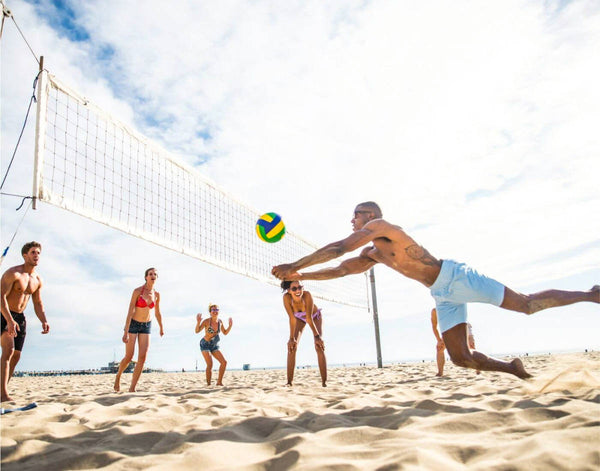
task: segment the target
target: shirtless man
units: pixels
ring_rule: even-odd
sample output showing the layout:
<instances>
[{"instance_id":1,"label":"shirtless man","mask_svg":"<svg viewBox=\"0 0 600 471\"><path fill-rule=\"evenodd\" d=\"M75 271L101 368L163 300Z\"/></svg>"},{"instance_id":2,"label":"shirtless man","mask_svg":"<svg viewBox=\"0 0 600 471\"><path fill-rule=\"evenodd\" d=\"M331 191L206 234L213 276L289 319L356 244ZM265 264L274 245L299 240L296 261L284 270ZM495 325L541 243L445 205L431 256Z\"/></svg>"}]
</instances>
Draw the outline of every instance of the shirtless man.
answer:
<instances>
[{"instance_id":1,"label":"shirtless man","mask_svg":"<svg viewBox=\"0 0 600 471\"><path fill-rule=\"evenodd\" d=\"M437 315L444 342L451 359L456 365L485 371L499 371L513 374L521 378L531 377L518 358L506 362L489 357L479 352L469 350L467 342L467 302L480 302L492 304L508 310L531 314L544 309L586 301L600 304L600 284L587 291L573 291L549 290L527 295L516 292L498 282L479 273L464 264L449 260L441 260L434 257L424 248L418 244L398 226L383 220L380 207L375 202L364 202L356 207L351 221L354 232L345 239L329 244L309 255L294 262L273 267L272 274L283 280L326 280L366 271L377 263L382 263L403 275L419 282L429 289L436 303ZM299 273L301 269L337 258L369 243L373 243L362 250L359 256L344 261L337 267Z\"/></svg>"},{"instance_id":2,"label":"shirtless man","mask_svg":"<svg viewBox=\"0 0 600 471\"><path fill-rule=\"evenodd\" d=\"M34 241L24 245L21 252L25 263L11 268L4 273L1 279L1 343L2 351L0 367L1 379L1 401L11 401L7 388L9 381L20 358L26 334L26 320L23 313L31 296L33 300L34 310L42 325L42 334L47 334L50 328L47 322L41 298L42 279L35 271L35 267L38 265L41 251L41 244Z\"/></svg>"}]
</instances>

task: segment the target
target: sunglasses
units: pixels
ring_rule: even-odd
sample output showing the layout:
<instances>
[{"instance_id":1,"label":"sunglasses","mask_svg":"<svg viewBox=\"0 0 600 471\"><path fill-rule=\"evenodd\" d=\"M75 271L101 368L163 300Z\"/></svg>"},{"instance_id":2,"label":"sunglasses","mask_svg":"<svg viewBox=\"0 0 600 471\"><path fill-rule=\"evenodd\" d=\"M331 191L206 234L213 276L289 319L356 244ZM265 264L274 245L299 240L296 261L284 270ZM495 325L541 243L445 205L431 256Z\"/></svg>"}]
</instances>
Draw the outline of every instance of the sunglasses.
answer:
<instances>
[{"instance_id":1,"label":"sunglasses","mask_svg":"<svg viewBox=\"0 0 600 471\"><path fill-rule=\"evenodd\" d=\"M210 311L214 311L218 312L220 310L217 308L211 308Z\"/></svg>"},{"instance_id":2,"label":"sunglasses","mask_svg":"<svg viewBox=\"0 0 600 471\"><path fill-rule=\"evenodd\" d=\"M300 291L303 290L303 286L293 286L295 287L291 287L290 290L294 292L296 291Z\"/></svg>"}]
</instances>

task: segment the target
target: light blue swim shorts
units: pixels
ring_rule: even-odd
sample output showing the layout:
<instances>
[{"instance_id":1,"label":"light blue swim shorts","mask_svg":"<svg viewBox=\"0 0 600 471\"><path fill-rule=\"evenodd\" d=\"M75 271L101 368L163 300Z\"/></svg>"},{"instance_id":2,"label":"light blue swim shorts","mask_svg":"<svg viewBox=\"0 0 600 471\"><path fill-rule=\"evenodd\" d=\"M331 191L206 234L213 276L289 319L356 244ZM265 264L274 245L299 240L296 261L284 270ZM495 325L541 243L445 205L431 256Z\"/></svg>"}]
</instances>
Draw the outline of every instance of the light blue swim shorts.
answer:
<instances>
[{"instance_id":1,"label":"light blue swim shorts","mask_svg":"<svg viewBox=\"0 0 600 471\"><path fill-rule=\"evenodd\" d=\"M441 332L446 331L459 324L467 322L467 302L473 302L487 303L500 306L504 298L504 285L493 279L479 273L465 264L456 262L452 260L443 260L440 272L435 282L430 288L430 292L436 303L437 317Z\"/></svg>"}]
</instances>

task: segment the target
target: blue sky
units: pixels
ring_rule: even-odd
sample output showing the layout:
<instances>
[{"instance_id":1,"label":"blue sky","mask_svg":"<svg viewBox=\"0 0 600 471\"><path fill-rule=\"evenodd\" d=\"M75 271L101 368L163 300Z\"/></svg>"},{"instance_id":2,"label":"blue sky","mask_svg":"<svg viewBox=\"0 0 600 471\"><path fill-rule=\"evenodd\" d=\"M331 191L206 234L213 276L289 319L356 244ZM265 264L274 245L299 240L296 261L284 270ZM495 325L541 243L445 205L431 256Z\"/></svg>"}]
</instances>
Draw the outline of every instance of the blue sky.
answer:
<instances>
[{"instance_id":1,"label":"blue sky","mask_svg":"<svg viewBox=\"0 0 600 471\"><path fill-rule=\"evenodd\" d=\"M552 288L587 289L600 281L600 197L597 186L600 144L596 131L600 107L597 47L600 42L600 8L592 1L554 2L513 1L473 6L471 2L348 2L342 6L332 2L180 2L167 8L160 2L81 2L7 2L36 54L44 55L46 68L84 95L199 170L251 207L281 213L289 229L320 245L349 235L351 211L358 201L378 200L387 219L402 226L436 257L461 260L521 292ZM195 314L214 301L222 305L224 318L234 317L234 330L222 343L232 368L247 363L264 366L284 365L287 324L279 290L177 254L45 204L27 216L2 270L21 262L18 247L35 238L45 243L40 272L45 280L44 301L53 333L41 337L31 306L26 310L31 326L21 364L22 369L94 368L124 354L120 337L129 298L148 266L158 267L166 334L161 340L154 332L148 364L168 369L193 368L200 357L193 329ZM482 352L600 348L598 307L583 304L528 317L482 305L471 305L470 316ZM382 267L376 268L384 361L434 356L429 320L432 301L426 289ZM12 24L7 21L2 40L2 170L4 174L24 116L37 66ZM325 338L330 363L375 362L373 326L368 312L323 302ZM4 191L18 194L31 194L32 119ZM7 244L21 216L16 198L2 196L2 245ZM302 341L298 364L314 364L316 359L308 338Z\"/></svg>"}]
</instances>

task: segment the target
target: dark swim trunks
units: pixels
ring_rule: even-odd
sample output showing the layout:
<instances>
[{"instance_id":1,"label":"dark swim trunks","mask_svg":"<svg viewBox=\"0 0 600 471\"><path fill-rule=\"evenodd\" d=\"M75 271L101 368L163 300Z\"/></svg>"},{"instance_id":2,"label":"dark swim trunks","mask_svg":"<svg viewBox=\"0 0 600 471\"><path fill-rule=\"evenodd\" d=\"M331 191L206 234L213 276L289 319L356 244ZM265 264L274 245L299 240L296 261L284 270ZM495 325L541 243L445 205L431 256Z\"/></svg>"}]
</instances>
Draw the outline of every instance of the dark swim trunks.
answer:
<instances>
[{"instance_id":1,"label":"dark swim trunks","mask_svg":"<svg viewBox=\"0 0 600 471\"><path fill-rule=\"evenodd\" d=\"M139 322L133 319L131 319L129 328L128 333L135 334L150 334L151 332L151 321L145 322Z\"/></svg>"},{"instance_id":2,"label":"dark swim trunks","mask_svg":"<svg viewBox=\"0 0 600 471\"><path fill-rule=\"evenodd\" d=\"M17 335L14 339L14 346L16 351L22 351L26 335L26 321L24 313L18 313L10 310L11 315L13 319L17 324L19 328L17 331ZM7 323L4 317L5 316L1 316L1 333L7 331Z\"/></svg>"}]
</instances>

